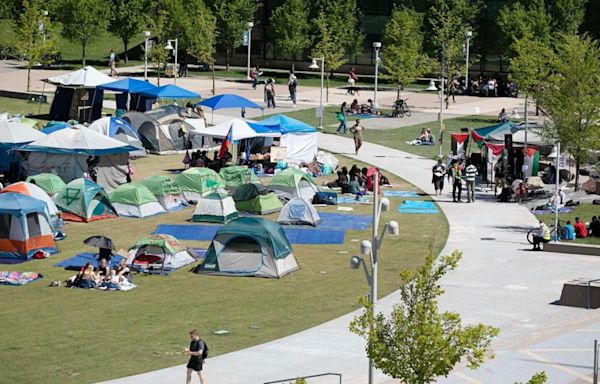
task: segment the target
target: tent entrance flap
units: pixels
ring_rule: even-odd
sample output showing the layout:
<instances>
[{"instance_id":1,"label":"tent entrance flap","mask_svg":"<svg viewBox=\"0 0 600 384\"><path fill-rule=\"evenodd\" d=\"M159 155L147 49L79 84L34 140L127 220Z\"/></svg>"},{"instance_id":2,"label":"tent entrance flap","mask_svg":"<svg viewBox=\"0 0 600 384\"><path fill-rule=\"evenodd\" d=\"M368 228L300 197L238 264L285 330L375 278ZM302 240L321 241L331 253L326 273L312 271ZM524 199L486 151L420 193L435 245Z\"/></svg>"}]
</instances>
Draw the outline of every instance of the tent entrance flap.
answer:
<instances>
[{"instance_id":1,"label":"tent entrance flap","mask_svg":"<svg viewBox=\"0 0 600 384\"><path fill-rule=\"evenodd\" d=\"M260 244L255 240L249 237L241 236L237 236L228 239L218 257L219 268L221 272L234 273L254 273L260 270L263 265L263 253Z\"/></svg>"}]
</instances>

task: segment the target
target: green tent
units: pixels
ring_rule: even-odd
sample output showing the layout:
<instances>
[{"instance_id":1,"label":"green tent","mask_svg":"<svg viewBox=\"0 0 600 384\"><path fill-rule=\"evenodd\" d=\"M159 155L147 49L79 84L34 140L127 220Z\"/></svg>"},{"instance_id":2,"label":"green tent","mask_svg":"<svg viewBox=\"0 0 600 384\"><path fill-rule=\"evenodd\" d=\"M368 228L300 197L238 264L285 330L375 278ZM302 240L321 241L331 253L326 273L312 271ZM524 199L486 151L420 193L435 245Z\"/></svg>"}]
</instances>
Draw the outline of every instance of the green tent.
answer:
<instances>
[{"instance_id":1,"label":"green tent","mask_svg":"<svg viewBox=\"0 0 600 384\"><path fill-rule=\"evenodd\" d=\"M225 167L220 170L219 174L224 181L228 189L234 189L244 183L257 182L258 180L253 171L244 166L228 166L230 167Z\"/></svg>"},{"instance_id":2,"label":"green tent","mask_svg":"<svg viewBox=\"0 0 600 384\"><path fill-rule=\"evenodd\" d=\"M308 201L312 201L313 197L319 191L311 176L299 169L288 168L275 175L269 184L269 188L275 191L279 191L291 194L294 197L302 198Z\"/></svg>"},{"instance_id":3,"label":"green tent","mask_svg":"<svg viewBox=\"0 0 600 384\"><path fill-rule=\"evenodd\" d=\"M214 189L225 188L225 184L221 177L214 170L207 168L196 168L191 168L177 175L175 182L182 189L183 196L186 200L194 202L198 201L202 194Z\"/></svg>"},{"instance_id":4,"label":"green tent","mask_svg":"<svg viewBox=\"0 0 600 384\"><path fill-rule=\"evenodd\" d=\"M164 208L161 205L156 198L147 187L140 183L128 183L118 186L110 195L110 200L119 215L133 217L139 217L141 218L165 212Z\"/></svg>"},{"instance_id":5,"label":"green tent","mask_svg":"<svg viewBox=\"0 0 600 384\"><path fill-rule=\"evenodd\" d=\"M127 262L133 269L140 271L146 271L159 270L163 272L179 269L184 266L196 262L193 256L190 252L179 240L172 236L164 234L153 234L139 240L129 251L129 256Z\"/></svg>"},{"instance_id":6,"label":"green tent","mask_svg":"<svg viewBox=\"0 0 600 384\"><path fill-rule=\"evenodd\" d=\"M27 177L26 182L30 183L35 184L47 193L51 198L66 186L65 182L58 176L50 173L42 173L36 175Z\"/></svg>"},{"instance_id":7,"label":"green tent","mask_svg":"<svg viewBox=\"0 0 600 384\"><path fill-rule=\"evenodd\" d=\"M192 221L197 222L208 222L227 223L240 215L236 209L234 200L229 196L227 194L216 191L205 194L198 202L194 214L192 217Z\"/></svg>"},{"instance_id":8,"label":"green tent","mask_svg":"<svg viewBox=\"0 0 600 384\"><path fill-rule=\"evenodd\" d=\"M266 187L261 184L255 183L247 183L239 186L233 194L233 199L235 202L236 208L241 212L246 212L264 215L279 211L284 207L275 194L270 192Z\"/></svg>"},{"instance_id":9,"label":"green tent","mask_svg":"<svg viewBox=\"0 0 600 384\"><path fill-rule=\"evenodd\" d=\"M88 222L108 218L113 218L118 216L103 188L89 179L80 178L74 180L67 184L56 196L56 204L62 212L61 216L64 220Z\"/></svg>"},{"instance_id":10,"label":"green tent","mask_svg":"<svg viewBox=\"0 0 600 384\"><path fill-rule=\"evenodd\" d=\"M298 269L298 265L294 257L292 248L282 228L277 224L267 219L256 217L242 217L234 220L217 231L205 256L204 262L194 269L194 272L238 276L250 276L279 278Z\"/></svg>"},{"instance_id":11,"label":"green tent","mask_svg":"<svg viewBox=\"0 0 600 384\"><path fill-rule=\"evenodd\" d=\"M181 188L168 176L164 175L156 175L150 176L140 182L149 189L152 194L156 197L165 210L171 211L180 210L183 206L183 201Z\"/></svg>"}]
</instances>

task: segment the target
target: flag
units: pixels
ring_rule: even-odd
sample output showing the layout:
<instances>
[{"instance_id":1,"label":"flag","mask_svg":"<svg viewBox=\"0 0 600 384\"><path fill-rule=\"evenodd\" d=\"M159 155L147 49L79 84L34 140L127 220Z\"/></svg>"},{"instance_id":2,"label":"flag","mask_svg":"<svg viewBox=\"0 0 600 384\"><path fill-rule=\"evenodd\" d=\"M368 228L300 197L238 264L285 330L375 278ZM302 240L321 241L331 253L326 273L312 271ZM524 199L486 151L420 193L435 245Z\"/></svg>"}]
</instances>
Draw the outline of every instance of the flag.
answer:
<instances>
[{"instance_id":1,"label":"flag","mask_svg":"<svg viewBox=\"0 0 600 384\"><path fill-rule=\"evenodd\" d=\"M472 128L471 132L471 136L476 145L480 148L478 149L482 149L484 145L484 137L479 134L474 130Z\"/></svg>"},{"instance_id":2,"label":"flag","mask_svg":"<svg viewBox=\"0 0 600 384\"><path fill-rule=\"evenodd\" d=\"M224 139L218 154L218 158L220 159L224 157L224 156L227 152L229 144L231 144L233 140L232 137L232 127L231 127L227 135Z\"/></svg>"},{"instance_id":3,"label":"flag","mask_svg":"<svg viewBox=\"0 0 600 384\"><path fill-rule=\"evenodd\" d=\"M495 182L494 169L496 164L502 156L505 146L504 144L497 144L485 143L487 150L487 164L488 180Z\"/></svg>"},{"instance_id":4,"label":"flag","mask_svg":"<svg viewBox=\"0 0 600 384\"><path fill-rule=\"evenodd\" d=\"M462 157L466 156L466 150L468 143L469 133L452 133L451 136L452 141L451 142L453 153L455 155Z\"/></svg>"},{"instance_id":5,"label":"flag","mask_svg":"<svg viewBox=\"0 0 600 384\"><path fill-rule=\"evenodd\" d=\"M526 152L523 148L524 156L524 164L527 168L524 172L524 177L537 176L538 172L539 164L539 152L536 147L528 147Z\"/></svg>"}]
</instances>

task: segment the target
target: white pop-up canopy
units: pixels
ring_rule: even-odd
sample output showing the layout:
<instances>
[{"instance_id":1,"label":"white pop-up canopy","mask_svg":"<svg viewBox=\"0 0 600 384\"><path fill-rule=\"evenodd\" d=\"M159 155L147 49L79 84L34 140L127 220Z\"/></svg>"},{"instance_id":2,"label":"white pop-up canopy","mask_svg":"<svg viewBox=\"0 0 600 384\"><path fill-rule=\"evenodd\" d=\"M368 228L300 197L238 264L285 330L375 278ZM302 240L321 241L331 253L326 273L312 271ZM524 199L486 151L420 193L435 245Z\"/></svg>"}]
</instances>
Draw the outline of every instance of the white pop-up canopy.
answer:
<instances>
[{"instance_id":1,"label":"white pop-up canopy","mask_svg":"<svg viewBox=\"0 0 600 384\"><path fill-rule=\"evenodd\" d=\"M89 88L94 88L99 85L109 83L115 80L91 66L86 66L84 68L58 76L48 78L46 81L52 84L66 86Z\"/></svg>"},{"instance_id":2,"label":"white pop-up canopy","mask_svg":"<svg viewBox=\"0 0 600 384\"><path fill-rule=\"evenodd\" d=\"M0 144L22 144L32 142L45 137L45 134L35 129L26 126L16 121L11 121L0 119Z\"/></svg>"},{"instance_id":3,"label":"white pop-up canopy","mask_svg":"<svg viewBox=\"0 0 600 384\"><path fill-rule=\"evenodd\" d=\"M259 136L256 131L247 124L244 120L238 119L235 119L222 123L212 127L197 128L190 132L190 134L220 138L225 138L231 130L232 134L232 140L234 141L251 138Z\"/></svg>"}]
</instances>

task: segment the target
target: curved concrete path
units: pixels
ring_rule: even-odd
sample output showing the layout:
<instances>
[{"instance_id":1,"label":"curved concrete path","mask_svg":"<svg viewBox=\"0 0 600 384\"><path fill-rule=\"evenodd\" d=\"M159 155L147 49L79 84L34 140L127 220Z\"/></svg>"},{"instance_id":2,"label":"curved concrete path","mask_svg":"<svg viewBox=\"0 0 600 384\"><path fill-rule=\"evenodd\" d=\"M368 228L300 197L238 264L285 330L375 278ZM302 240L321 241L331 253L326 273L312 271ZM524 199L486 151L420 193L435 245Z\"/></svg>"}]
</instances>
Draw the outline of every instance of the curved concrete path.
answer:
<instances>
[{"instance_id":1,"label":"curved concrete path","mask_svg":"<svg viewBox=\"0 0 600 384\"><path fill-rule=\"evenodd\" d=\"M536 224L535 218L524 208L516 204L499 204L490 196L480 194L475 204L453 204L447 194L437 199L450 224L450 233L443 255L459 248L465 254L457 270L444 277L443 284L446 292L441 301L442 308L460 312L467 323L481 322L499 327L502 332L494 344L496 358L474 372L458 367L450 376L439 381L445 383L511 383L518 380L525 381L535 372L544 370L549 374L549 384L582 383L591 382L591 344L595 332L600 334L600 312L569 308L550 304L559 298L563 282L575 277L592 276L600 267L600 258L527 251L529 245L525 239L525 231ZM347 331L353 313L276 341L208 359L205 376L209 383L261 383L273 380L327 372L343 373L344 383L365 383L368 374L363 340ZM402 177L428 193L433 192L430 182L430 170L434 161L366 142L358 158ZM105 382L124 384L142 383L147 384L183 381L185 365ZM349 138L320 134L319 143L321 148L353 157L353 143ZM389 311L398 298L397 291L379 301L378 310ZM379 373L375 382L397 382ZM314 382L333 383L332 379Z\"/></svg>"}]
</instances>

